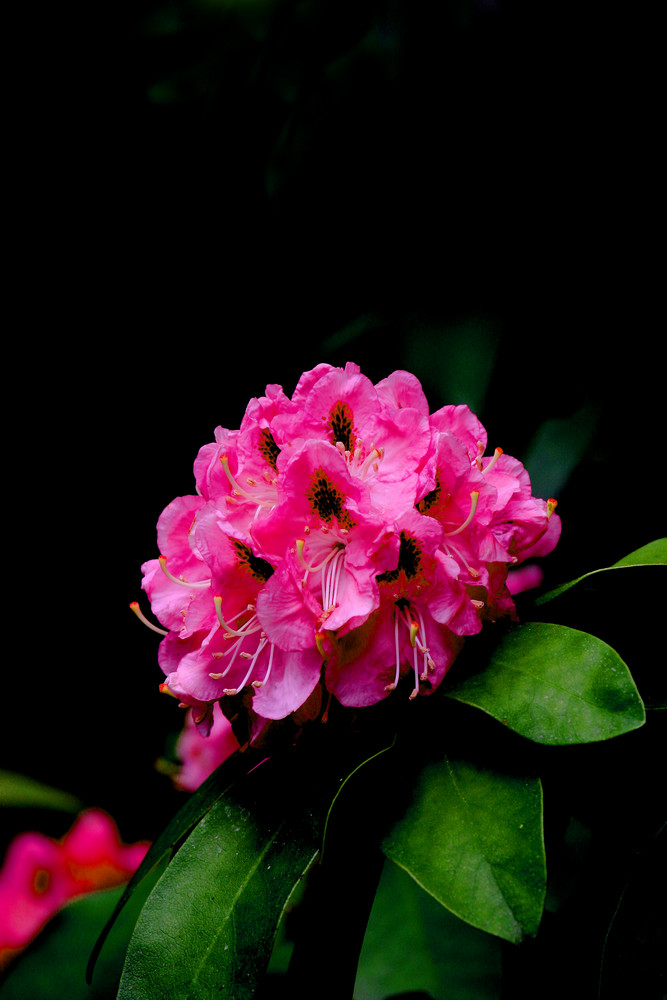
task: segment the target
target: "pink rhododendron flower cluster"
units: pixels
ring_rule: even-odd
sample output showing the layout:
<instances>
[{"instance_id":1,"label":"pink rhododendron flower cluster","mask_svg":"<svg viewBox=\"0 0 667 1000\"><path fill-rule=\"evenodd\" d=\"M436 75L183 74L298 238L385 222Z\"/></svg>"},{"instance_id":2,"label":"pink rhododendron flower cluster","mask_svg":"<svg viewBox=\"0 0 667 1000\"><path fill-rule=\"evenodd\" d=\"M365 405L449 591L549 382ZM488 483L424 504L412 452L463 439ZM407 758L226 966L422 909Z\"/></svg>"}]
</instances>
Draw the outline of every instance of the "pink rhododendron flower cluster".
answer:
<instances>
[{"instance_id":1,"label":"pink rhododendron flower cluster","mask_svg":"<svg viewBox=\"0 0 667 1000\"><path fill-rule=\"evenodd\" d=\"M342 369L323 363L301 377L290 399L277 384L249 403L239 429L216 428L214 441L201 449L194 463L196 494L177 498L162 512L157 529L160 556L143 564L143 585L164 633L157 657L167 679L162 687L192 709L202 733L210 731L214 703L238 695L261 719L280 720L300 709L316 711L322 689L346 706L368 706L390 697L406 674L409 698L429 694L438 687L467 637L480 631L485 620L514 614L514 604L506 583L509 568L553 549L561 529L554 502L532 497L529 475L520 462L497 448L487 456L487 431L466 405L446 405L432 414L417 377L400 370L374 385L353 363Z\"/></svg>"},{"instance_id":2,"label":"pink rhododendron flower cluster","mask_svg":"<svg viewBox=\"0 0 667 1000\"><path fill-rule=\"evenodd\" d=\"M88 809L79 815L70 829L61 840L55 840L39 832L27 832L19 835L10 843L0 875L0 969L5 967L16 953L25 947L65 903L76 897L92 891L122 884L134 873L148 849L148 843L125 844L121 842L116 825L107 813L99 809Z\"/></svg>"}]
</instances>

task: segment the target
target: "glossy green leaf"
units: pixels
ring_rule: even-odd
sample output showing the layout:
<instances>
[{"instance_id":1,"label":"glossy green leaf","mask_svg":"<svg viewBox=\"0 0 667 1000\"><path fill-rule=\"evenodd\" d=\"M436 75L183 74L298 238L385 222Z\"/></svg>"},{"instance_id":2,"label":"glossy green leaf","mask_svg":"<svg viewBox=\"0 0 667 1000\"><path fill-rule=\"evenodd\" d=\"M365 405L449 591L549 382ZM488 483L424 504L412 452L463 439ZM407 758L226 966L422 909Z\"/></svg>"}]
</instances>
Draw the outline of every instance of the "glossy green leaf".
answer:
<instances>
[{"instance_id":1,"label":"glossy green leaf","mask_svg":"<svg viewBox=\"0 0 667 1000\"><path fill-rule=\"evenodd\" d=\"M446 756L425 766L416 783L412 799L406 811L383 841L384 854L408 872L418 883L444 906L472 926L513 942L536 933L544 906L546 875L542 823L542 792L539 780L501 773Z\"/></svg>"},{"instance_id":2,"label":"glossy green leaf","mask_svg":"<svg viewBox=\"0 0 667 1000\"><path fill-rule=\"evenodd\" d=\"M140 916L129 947L118 996L120 1000L170 1000L227 997L242 1000L252 997L268 963L278 925L289 897L318 853L320 825L302 802L306 796L291 771L278 772L270 760L212 806L180 848L152 892Z\"/></svg>"},{"instance_id":3,"label":"glossy green leaf","mask_svg":"<svg viewBox=\"0 0 667 1000\"><path fill-rule=\"evenodd\" d=\"M173 850L229 788L238 775L241 767L247 768L238 754L224 763L209 776L176 814L152 844L138 868L129 881L122 893L95 943L90 955L86 972L87 981L91 982L95 966L107 936L120 913L142 881L168 853Z\"/></svg>"},{"instance_id":4,"label":"glossy green leaf","mask_svg":"<svg viewBox=\"0 0 667 1000\"><path fill-rule=\"evenodd\" d=\"M82 808L82 803L74 796L64 791L44 784L21 774L0 770L0 807L10 807L52 809L70 812L75 812Z\"/></svg>"},{"instance_id":5,"label":"glossy green leaf","mask_svg":"<svg viewBox=\"0 0 667 1000\"><path fill-rule=\"evenodd\" d=\"M617 652L601 640L587 633L559 625L533 622L511 627L502 637L481 670L464 678L446 691L449 697L476 707L502 722L514 731L536 742L548 744L574 744L601 741L638 728L645 720L644 706L628 668Z\"/></svg>"},{"instance_id":6,"label":"glossy green leaf","mask_svg":"<svg viewBox=\"0 0 667 1000\"><path fill-rule=\"evenodd\" d=\"M354 991L355 1000L383 1000L390 996L422 992L435 1000L501 1000L501 946L497 939L459 919L419 886L401 867L386 861L371 913L360 957Z\"/></svg>"},{"instance_id":7,"label":"glossy green leaf","mask_svg":"<svg viewBox=\"0 0 667 1000\"><path fill-rule=\"evenodd\" d=\"M627 555L609 567L603 567L589 572L575 579L562 584L536 598L536 604L541 605L547 603L581 582L600 573L621 569L634 567L662 565L667 567L667 538L662 538L651 542Z\"/></svg>"}]
</instances>

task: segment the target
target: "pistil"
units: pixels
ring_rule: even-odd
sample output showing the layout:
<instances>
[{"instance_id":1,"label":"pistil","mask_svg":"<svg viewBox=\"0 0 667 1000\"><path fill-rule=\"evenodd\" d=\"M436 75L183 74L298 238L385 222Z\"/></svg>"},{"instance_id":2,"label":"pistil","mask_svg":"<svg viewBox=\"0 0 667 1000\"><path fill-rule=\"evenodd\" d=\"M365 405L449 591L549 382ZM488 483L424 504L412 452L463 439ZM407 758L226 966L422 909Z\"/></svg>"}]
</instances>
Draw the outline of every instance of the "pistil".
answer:
<instances>
[{"instance_id":1,"label":"pistil","mask_svg":"<svg viewBox=\"0 0 667 1000\"><path fill-rule=\"evenodd\" d=\"M456 535L460 533L470 524L474 517L476 511L479 498L479 491L473 491L470 493L471 505L469 513L465 521L454 530L444 533L445 537L448 537Z\"/></svg>"},{"instance_id":2,"label":"pistil","mask_svg":"<svg viewBox=\"0 0 667 1000\"><path fill-rule=\"evenodd\" d=\"M163 636L168 635L168 631L158 627L152 623L145 617L140 608L138 602L131 602L129 606L130 608L142 623L151 630Z\"/></svg>"},{"instance_id":3,"label":"pistil","mask_svg":"<svg viewBox=\"0 0 667 1000\"><path fill-rule=\"evenodd\" d=\"M226 620L222 614L222 599L221 595L214 595L214 603L217 617L221 627L225 629L226 633L226 637L237 636L245 636L260 630L262 626L258 621L257 616L253 614L251 618L242 625L240 629L234 629ZM238 618L242 612L233 617ZM248 610L252 609L249 606Z\"/></svg>"},{"instance_id":4,"label":"pistil","mask_svg":"<svg viewBox=\"0 0 667 1000\"><path fill-rule=\"evenodd\" d=\"M503 448L497 447L494 452L494 454L488 465L482 468L481 471L484 474L488 473L495 465L503 453Z\"/></svg>"},{"instance_id":5,"label":"pistil","mask_svg":"<svg viewBox=\"0 0 667 1000\"><path fill-rule=\"evenodd\" d=\"M187 588L203 589L210 586L210 580L194 581L186 581L183 577L177 578L167 567L167 557L160 555L158 561L163 572L168 579L174 583L178 584Z\"/></svg>"}]
</instances>

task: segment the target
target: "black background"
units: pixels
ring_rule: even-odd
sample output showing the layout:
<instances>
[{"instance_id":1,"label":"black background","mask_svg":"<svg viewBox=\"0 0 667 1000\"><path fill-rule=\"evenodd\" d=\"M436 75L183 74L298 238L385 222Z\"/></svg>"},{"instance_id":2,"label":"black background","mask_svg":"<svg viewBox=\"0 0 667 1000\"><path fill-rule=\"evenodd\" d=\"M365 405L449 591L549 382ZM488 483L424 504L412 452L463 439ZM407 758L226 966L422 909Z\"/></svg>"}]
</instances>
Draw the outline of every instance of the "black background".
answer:
<instances>
[{"instance_id":1,"label":"black background","mask_svg":"<svg viewBox=\"0 0 667 1000\"><path fill-rule=\"evenodd\" d=\"M158 694L157 637L137 623L127 604L140 596L141 562L156 555L155 522L170 499L193 491L192 461L218 424L237 428L248 399L275 381L291 392L301 372L318 363L356 361L374 381L403 366L420 376L433 408L466 400L465 385L479 386L479 409L491 442L522 459L543 421L593 413L591 434L574 427L583 454L558 494L564 536L544 567L552 584L613 561L664 532L664 329L656 238L662 231L658 188L655 31L634 8L470 2L285 2L266 5L133 4L82 15L72 10L49 15L20 38L21 70L15 74L16 177L6 197L14 223L6 381L8 497L2 766L64 789L116 816L125 839L154 838L181 799L154 765L181 720L174 702ZM630 631L659 619L664 596L648 592L614 610ZM69 821L32 813L30 819L57 835ZM5 839L26 815L5 824ZM488 386L474 371L490 366Z\"/></svg>"}]
</instances>

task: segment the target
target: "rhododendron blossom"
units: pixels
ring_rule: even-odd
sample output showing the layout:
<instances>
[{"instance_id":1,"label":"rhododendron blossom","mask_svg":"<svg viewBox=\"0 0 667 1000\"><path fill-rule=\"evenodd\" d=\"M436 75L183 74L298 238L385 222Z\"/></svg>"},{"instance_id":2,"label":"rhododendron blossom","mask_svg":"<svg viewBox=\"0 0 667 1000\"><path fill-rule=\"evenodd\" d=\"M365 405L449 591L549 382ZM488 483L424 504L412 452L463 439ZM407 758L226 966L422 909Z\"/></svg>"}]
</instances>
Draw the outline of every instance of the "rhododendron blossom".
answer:
<instances>
[{"instance_id":1,"label":"rhododendron blossom","mask_svg":"<svg viewBox=\"0 0 667 1000\"><path fill-rule=\"evenodd\" d=\"M204 736L211 730L214 704L235 698L261 720L285 719L325 692L346 706L363 707L393 696L405 675L410 699L436 690L467 637L479 632L485 620L516 614L506 575L520 562L550 552L561 534L554 501L533 498L528 474L520 462L497 448L487 455L487 432L466 405L446 405L432 414L418 379L400 370L374 385L353 363L342 369L323 363L301 377L290 399L278 385L268 385L264 396L250 401L238 430L216 428L214 441L201 449L194 463L196 494L175 499L160 516L157 530L159 557L143 564L143 585L163 635L157 658L166 677L162 689L193 709L193 719ZM146 621L136 602L133 609Z\"/></svg>"},{"instance_id":2,"label":"rhododendron blossom","mask_svg":"<svg viewBox=\"0 0 667 1000\"><path fill-rule=\"evenodd\" d=\"M231 725L221 711L220 706L216 703L213 707L211 732L208 739L202 740L193 718L192 710L187 711L185 724L176 744L176 752L181 764L173 779L176 787L181 790L190 792L196 790L209 775L225 760L239 749L239 745L233 733Z\"/></svg>"},{"instance_id":3,"label":"rhododendron blossom","mask_svg":"<svg viewBox=\"0 0 667 1000\"><path fill-rule=\"evenodd\" d=\"M63 905L72 899L92 891L119 885L127 881L140 864L150 844L144 842L126 845L120 839L117 827L111 816L102 810L90 808L82 812L62 839L56 840L39 832L26 832L18 835L9 845L0 876L0 968L6 966L14 955L26 946Z\"/></svg>"}]
</instances>

